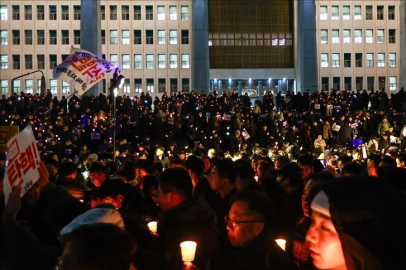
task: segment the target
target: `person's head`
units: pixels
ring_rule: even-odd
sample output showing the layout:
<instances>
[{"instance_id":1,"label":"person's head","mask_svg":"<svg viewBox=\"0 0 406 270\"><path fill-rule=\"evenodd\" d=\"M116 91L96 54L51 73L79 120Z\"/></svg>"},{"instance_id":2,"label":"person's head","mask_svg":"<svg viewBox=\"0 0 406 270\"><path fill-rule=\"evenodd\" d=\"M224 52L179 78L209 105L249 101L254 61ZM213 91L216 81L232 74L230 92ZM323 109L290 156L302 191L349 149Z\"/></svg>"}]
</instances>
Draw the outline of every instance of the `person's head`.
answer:
<instances>
[{"instance_id":1,"label":"person's head","mask_svg":"<svg viewBox=\"0 0 406 270\"><path fill-rule=\"evenodd\" d=\"M275 161L275 170L281 170L283 166L289 163L290 161L290 159L286 156L280 155L282 156L278 156Z\"/></svg>"},{"instance_id":2,"label":"person's head","mask_svg":"<svg viewBox=\"0 0 406 270\"><path fill-rule=\"evenodd\" d=\"M109 181L107 181L100 187L99 191L99 195L101 199L102 199L104 203L109 203L115 206L116 209L120 209L123 205L124 199L125 201L126 191L126 185L128 184L124 183L121 179L112 179Z\"/></svg>"},{"instance_id":3,"label":"person's head","mask_svg":"<svg viewBox=\"0 0 406 270\"><path fill-rule=\"evenodd\" d=\"M287 164L283 167L281 171L277 172L278 174L277 180L282 189L288 194L290 194L294 192L299 188L303 187L303 182L301 178L301 170L299 166L295 163L293 162Z\"/></svg>"},{"instance_id":4,"label":"person's head","mask_svg":"<svg viewBox=\"0 0 406 270\"><path fill-rule=\"evenodd\" d=\"M105 181L107 177L106 172L106 167L100 163L96 162L89 168L89 178L95 187L100 187Z\"/></svg>"},{"instance_id":5,"label":"person's head","mask_svg":"<svg viewBox=\"0 0 406 270\"><path fill-rule=\"evenodd\" d=\"M255 173L249 161L245 159L239 159L234 162L236 166L238 173L238 175L235 183L235 187L238 192L242 191L244 189L249 185L251 181L255 181L254 180Z\"/></svg>"},{"instance_id":6,"label":"person's head","mask_svg":"<svg viewBox=\"0 0 406 270\"><path fill-rule=\"evenodd\" d=\"M154 175L156 170L154 162L151 160L144 160L140 165L140 174L141 180L140 178L141 182L143 178L148 175Z\"/></svg>"},{"instance_id":7,"label":"person's head","mask_svg":"<svg viewBox=\"0 0 406 270\"><path fill-rule=\"evenodd\" d=\"M210 172L211 168L211 160L208 156L204 156L203 158L202 156L202 160L204 163L204 172L207 176Z\"/></svg>"},{"instance_id":8,"label":"person's head","mask_svg":"<svg viewBox=\"0 0 406 270\"><path fill-rule=\"evenodd\" d=\"M219 191L221 195L221 193L230 189L234 187L237 176L237 171L234 162L230 159L223 159L218 161L210 174L208 178L212 190Z\"/></svg>"},{"instance_id":9,"label":"person's head","mask_svg":"<svg viewBox=\"0 0 406 270\"><path fill-rule=\"evenodd\" d=\"M273 205L269 197L264 193L248 190L243 190L234 197L228 216L226 218L226 222L229 241L233 247L243 247L249 244L253 240L261 235L265 227L269 227L272 223L274 214L273 209Z\"/></svg>"},{"instance_id":10,"label":"person's head","mask_svg":"<svg viewBox=\"0 0 406 270\"><path fill-rule=\"evenodd\" d=\"M159 185L157 191L157 197L158 203L162 211L166 211L178 205L184 201L192 197L192 192L193 188L192 181L187 171L183 169L179 168L170 168L161 173L159 177Z\"/></svg>"},{"instance_id":11,"label":"person's head","mask_svg":"<svg viewBox=\"0 0 406 270\"><path fill-rule=\"evenodd\" d=\"M264 160L266 159L261 159L257 161L256 173L260 181L262 181L262 179L270 177L273 174L275 166L271 159Z\"/></svg>"},{"instance_id":12,"label":"person's head","mask_svg":"<svg viewBox=\"0 0 406 270\"><path fill-rule=\"evenodd\" d=\"M337 160L337 165L341 172L344 168L346 164L351 163L353 159L352 156L344 155L340 156Z\"/></svg>"},{"instance_id":13,"label":"person's head","mask_svg":"<svg viewBox=\"0 0 406 270\"><path fill-rule=\"evenodd\" d=\"M186 167L184 165L184 161L179 158L175 158L171 160L170 163L170 168L182 168Z\"/></svg>"},{"instance_id":14,"label":"person's head","mask_svg":"<svg viewBox=\"0 0 406 270\"><path fill-rule=\"evenodd\" d=\"M350 162L344 165L344 167L342 171L343 175L344 176L359 175L363 175L364 173L364 169L362 165L359 162L353 161Z\"/></svg>"},{"instance_id":15,"label":"person's head","mask_svg":"<svg viewBox=\"0 0 406 270\"><path fill-rule=\"evenodd\" d=\"M191 155L192 156L189 156L185 163L185 167L189 174L192 178L197 177L198 177L203 174L205 165L203 161L195 156Z\"/></svg>"},{"instance_id":16,"label":"person's head","mask_svg":"<svg viewBox=\"0 0 406 270\"><path fill-rule=\"evenodd\" d=\"M77 175L77 168L75 163L71 162L64 162L60 164L59 163L58 172L59 177L63 178L63 179L71 181L75 179Z\"/></svg>"},{"instance_id":17,"label":"person's head","mask_svg":"<svg viewBox=\"0 0 406 270\"><path fill-rule=\"evenodd\" d=\"M316 268L323 269L406 269L406 264L404 260L406 253L404 242L406 238L406 199L400 191L395 189L386 181L374 177L360 176L342 178L317 185L319 191L311 203L312 215L313 222L307 233L306 238L309 244L310 255Z\"/></svg>"},{"instance_id":18,"label":"person's head","mask_svg":"<svg viewBox=\"0 0 406 270\"><path fill-rule=\"evenodd\" d=\"M370 176L377 177L377 175L378 177L377 170L381 161L381 156L376 154L371 154L373 155L369 155L367 161L367 165L368 175Z\"/></svg>"},{"instance_id":19,"label":"person's head","mask_svg":"<svg viewBox=\"0 0 406 270\"><path fill-rule=\"evenodd\" d=\"M58 169L59 165L57 161L51 158L46 158L44 162L48 172L52 178L54 176L58 173Z\"/></svg>"},{"instance_id":20,"label":"person's head","mask_svg":"<svg viewBox=\"0 0 406 270\"><path fill-rule=\"evenodd\" d=\"M304 180L308 178L313 172L313 159L312 155L300 155L297 161L298 166L300 167L301 173L301 179Z\"/></svg>"},{"instance_id":21,"label":"person's head","mask_svg":"<svg viewBox=\"0 0 406 270\"><path fill-rule=\"evenodd\" d=\"M335 177L331 173L325 172L318 172L320 173L315 173L311 175L310 174L309 180L304 187L303 191L302 200L302 208L304 216L309 217L310 217L310 205L312 200L318 191L314 189L314 186L319 183L333 180Z\"/></svg>"},{"instance_id":22,"label":"person's head","mask_svg":"<svg viewBox=\"0 0 406 270\"><path fill-rule=\"evenodd\" d=\"M402 168L406 168L406 154L400 154L396 157L396 161L397 167Z\"/></svg>"},{"instance_id":23,"label":"person's head","mask_svg":"<svg viewBox=\"0 0 406 270\"><path fill-rule=\"evenodd\" d=\"M58 265L58 269L63 270L83 269L106 270L128 270L135 254L136 248L136 244L126 232L115 225L106 223L96 223L94 224L84 225L73 231L64 238L62 252Z\"/></svg>"}]
</instances>

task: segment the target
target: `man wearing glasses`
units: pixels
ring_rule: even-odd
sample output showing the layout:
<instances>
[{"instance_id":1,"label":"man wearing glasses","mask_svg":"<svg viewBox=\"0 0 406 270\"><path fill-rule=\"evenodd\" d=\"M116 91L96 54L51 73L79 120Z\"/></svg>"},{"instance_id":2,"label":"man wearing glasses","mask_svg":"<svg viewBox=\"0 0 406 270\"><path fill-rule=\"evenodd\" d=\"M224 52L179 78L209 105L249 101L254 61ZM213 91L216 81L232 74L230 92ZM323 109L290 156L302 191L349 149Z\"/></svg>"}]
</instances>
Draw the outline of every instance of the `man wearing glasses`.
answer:
<instances>
[{"instance_id":1,"label":"man wearing glasses","mask_svg":"<svg viewBox=\"0 0 406 270\"><path fill-rule=\"evenodd\" d=\"M225 217L226 226L228 233L229 244L226 250L225 255L228 269L285 269L283 270L297 269L294 264L276 243L270 228L273 221L273 206L268 196L264 193L248 190L244 190L235 196L228 216Z\"/></svg>"}]
</instances>

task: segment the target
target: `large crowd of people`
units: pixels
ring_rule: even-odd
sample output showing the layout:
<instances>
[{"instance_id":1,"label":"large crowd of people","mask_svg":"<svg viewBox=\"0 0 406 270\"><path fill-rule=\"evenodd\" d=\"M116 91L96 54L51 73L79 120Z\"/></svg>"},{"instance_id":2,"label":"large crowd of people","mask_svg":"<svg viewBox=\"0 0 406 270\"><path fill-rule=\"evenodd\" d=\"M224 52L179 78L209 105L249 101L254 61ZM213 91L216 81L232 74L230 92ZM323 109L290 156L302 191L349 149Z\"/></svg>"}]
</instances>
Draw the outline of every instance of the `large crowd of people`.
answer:
<instances>
[{"instance_id":1,"label":"large crowd of people","mask_svg":"<svg viewBox=\"0 0 406 270\"><path fill-rule=\"evenodd\" d=\"M17 126L21 130L31 124L42 161L39 167L40 178L20 200L21 187L14 187L7 203L0 197L1 227L0 269L11 269L109 269L332 269L406 269L406 149L406 94L404 88L388 97L385 91L342 91L289 93L266 91L261 100L238 94L237 89L219 94L215 91L208 94L192 92L169 93L153 99L147 92L139 96L73 95L59 100L48 91L44 96L20 93L0 99L0 126ZM183 263L180 243L187 240L198 243L193 263ZM275 239L286 240L285 252L278 246ZM157 221L157 230L152 230L147 225ZM7 155L1 152L3 164ZM2 163L2 176L6 168Z\"/></svg>"}]
</instances>

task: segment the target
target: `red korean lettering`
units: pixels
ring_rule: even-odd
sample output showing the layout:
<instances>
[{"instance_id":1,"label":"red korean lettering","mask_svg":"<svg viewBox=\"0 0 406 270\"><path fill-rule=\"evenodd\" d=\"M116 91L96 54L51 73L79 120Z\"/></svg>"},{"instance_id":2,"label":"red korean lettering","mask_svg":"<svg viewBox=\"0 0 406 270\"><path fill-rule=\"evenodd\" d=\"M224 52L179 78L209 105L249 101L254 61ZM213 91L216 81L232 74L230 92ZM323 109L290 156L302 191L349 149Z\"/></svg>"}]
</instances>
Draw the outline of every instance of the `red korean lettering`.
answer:
<instances>
[{"instance_id":1,"label":"red korean lettering","mask_svg":"<svg viewBox=\"0 0 406 270\"><path fill-rule=\"evenodd\" d=\"M20 153L19 144L18 146L18 142L19 141L15 140L10 144L9 149L9 162L16 158Z\"/></svg>"},{"instance_id":2,"label":"red korean lettering","mask_svg":"<svg viewBox=\"0 0 406 270\"><path fill-rule=\"evenodd\" d=\"M36 161L34 158L33 152L31 146L32 145L29 145L24 152L22 152L19 158L20 163L21 165L21 169L22 169L24 174L25 174L31 169L35 169L36 167Z\"/></svg>"},{"instance_id":3,"label":"red korean lettering","mask_svg":"<svg viewBox=\"0 0 406 270\"><path fill-rule=\"evenodd\" d=\"M12 163L8 165L7 172L8 181L9 181L11 187L13 187L16 182L21 179L22 176L20 168L20 165L17 159Z\"/></svg>"}]
</instances>

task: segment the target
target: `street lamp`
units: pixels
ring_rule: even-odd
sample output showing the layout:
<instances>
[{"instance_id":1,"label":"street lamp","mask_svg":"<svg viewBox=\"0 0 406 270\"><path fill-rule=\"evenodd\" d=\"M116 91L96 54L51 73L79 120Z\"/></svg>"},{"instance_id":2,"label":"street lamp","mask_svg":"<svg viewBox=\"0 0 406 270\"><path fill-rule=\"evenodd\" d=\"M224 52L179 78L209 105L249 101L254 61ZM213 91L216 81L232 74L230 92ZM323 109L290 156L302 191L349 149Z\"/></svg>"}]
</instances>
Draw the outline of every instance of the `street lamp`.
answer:
<instances>
[{"instance_id":1,"label":"street lamp","mask_svg":"<svg viewBox=\"0 0 406 270\"><path fill-rule=\"evenodd\" d=\"M251 82L252 82L251 78L249 78L249 89L251 89Z\"/></svg>"},{"instance_id":2,"label":"street lamp","mask_svg":"<svg viewBox=\"0 0 406 270\"><path fill-rule=\"evenodd\" d=\"M272 79L270 77L268 80L268 91L270 91L270 84Z\"/></svg>"},{"instance_id":3,"label":"street lamp","mask_svg":"<svg viewBox=\"0 0 406 270\"><path fill-rule=\"evenodd\" d=\"M232 80L233 79L229 78L229 88L231 91L231 86Z\"/></svg>"},{"instance_id":4,"label":"street lamp","mask_svg":"<svg viewBox=\"0 0 406 270\"><path fill-rule=\"evenodd\" d=\"M41 96L45 95L46 89L46 82L43 71L41 70L35 70L37 71L30 72L14 78L11 81L11 89L13 92L14 88L14 81L19 78L32 74L37 72L41 72L42 76L41 77L41 87L40 94Z\"/></svg>"}]
</instances>

